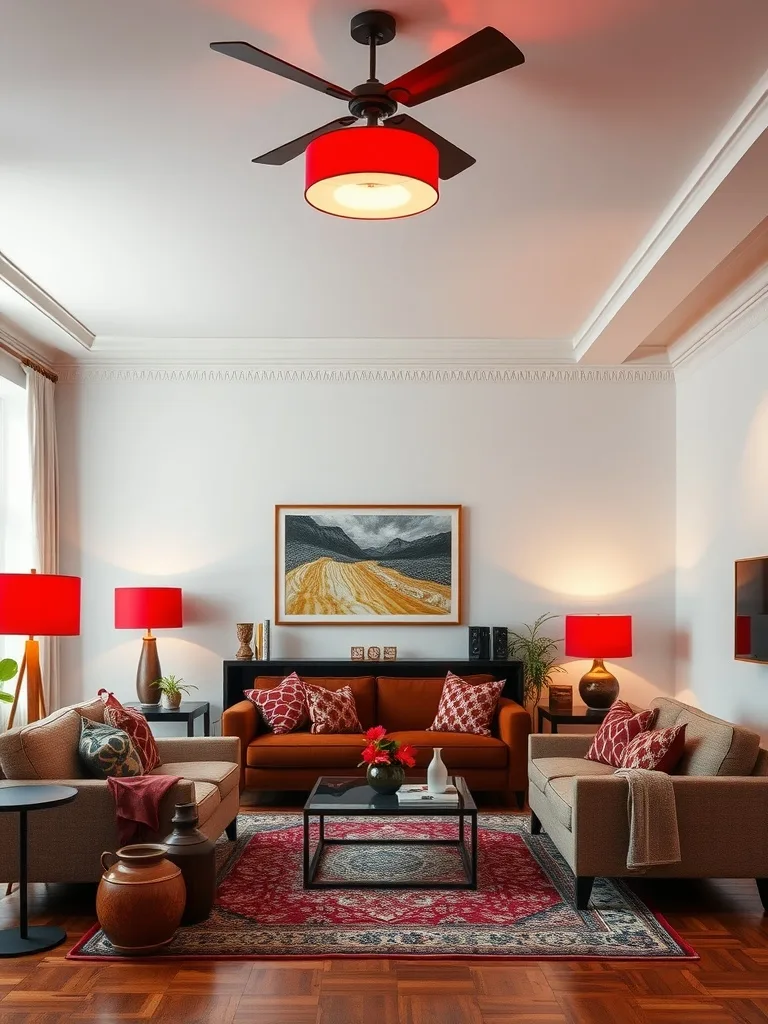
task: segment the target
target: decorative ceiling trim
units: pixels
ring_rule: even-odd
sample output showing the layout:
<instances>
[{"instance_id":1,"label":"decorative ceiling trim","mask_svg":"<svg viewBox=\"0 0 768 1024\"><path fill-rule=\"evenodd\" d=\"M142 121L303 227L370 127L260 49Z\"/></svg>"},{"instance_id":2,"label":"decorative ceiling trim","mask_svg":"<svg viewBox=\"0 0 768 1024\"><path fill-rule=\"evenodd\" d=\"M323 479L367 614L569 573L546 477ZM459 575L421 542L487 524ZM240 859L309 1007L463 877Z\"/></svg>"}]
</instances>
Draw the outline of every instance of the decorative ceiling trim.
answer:
<instances>
[{"instance_id":1,"label":"decorative ceiling trim","mask_svg":"<svg viewBox=\"0 0 768 1024\"><path fill-rule=\"evenodd\" d=\"M753 275L668 348L670 359L677 373L682 368L687 370L698 364L704 357L709 358L723 350L748 332L768 317L768 264Z\"/></svg>"},{"instance_id":2,"label":"decorative ceiling trim","mask_svg":"<svg viewBox=\"0 0 768 1024\"><path fill-rule=\"evenodd\" d=\"M211 367L207 369L175 367L148 368L144 366L98 367L79 364L59 369L59 382L65 384L100 383L143 383L147 382L260 384L273 383L362 383L373 382L429 384L464 383L658 383L674 382L672 368L661 368L548 366L495 369L466 368L462 369L413 368L405 369L381 368L308 368L300 369Z\"/></svg>"},{"instance_id":3,"label":"decorative ceiling trim","mask_svg":"<svg viewBox=\"0 0 768 1024\"><path fill-rule=\"evenodd\" d=\"M21 364L29 366L54 380L58 379L48 360L16 334L8 330L0 322L0 347L7 353Z\"/></svg>"},{"instance_id":4,"label":"decorative ceiling trim","mask_svg":"<svg viewBox=\"0 0 768 1024\"><path fill-rule=\"evenodd\" d=\"M12 289L24 300L34 307L71 338L87 350L92 347L95 335L61 304L0 252L0 279Z\"/></svg>"},{"instance_id":5,"label":"decorative ceiling trim","mask_svg":"<svg viewBox=\"0 0 768 1024\"><path fill-rule=\"evenodd\" d=\"M619 274L573 339L575 358L580 361L592 345L665 253L757 139L768 126L768 72L757 83L706 152Z\"/></svg>"}]
</instances>

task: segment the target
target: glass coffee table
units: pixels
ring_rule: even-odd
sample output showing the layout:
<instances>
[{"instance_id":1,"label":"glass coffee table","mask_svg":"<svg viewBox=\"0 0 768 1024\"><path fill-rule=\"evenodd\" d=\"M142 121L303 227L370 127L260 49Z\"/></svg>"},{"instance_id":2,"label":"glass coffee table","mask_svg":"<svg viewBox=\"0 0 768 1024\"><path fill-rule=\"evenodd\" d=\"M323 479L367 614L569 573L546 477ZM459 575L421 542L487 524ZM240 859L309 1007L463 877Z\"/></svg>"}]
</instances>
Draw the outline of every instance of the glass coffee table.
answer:
<instances>
[{"instance_id":1,"label":"glass coffee table","mask_svg":"<svg viewBox=\"0 0 768 1024\"><path fill-rule=\"evenodd\" d=\"M312 790L303 810L303 886L307 889L339 889L374 888L397 889L477 889L477 807L463 777L455 777L453 781L459 796L458 804L423 803L400 805L396 795L386 796L378 794L360 778L320 777ZM452 847L458 850L463 868L464 881L394 881L390 879L367 879L317 880L316 875L323 853L328 847L344 845L382 845L386 844ZM375 838L327 838L325 832L325 819L331 817L358 818L395 817L411 818L442 817L457 819L457 837L453 839ZM319 840L311 850L311 828L316 819L319 826Z\"/></svg>"}]
</instances>

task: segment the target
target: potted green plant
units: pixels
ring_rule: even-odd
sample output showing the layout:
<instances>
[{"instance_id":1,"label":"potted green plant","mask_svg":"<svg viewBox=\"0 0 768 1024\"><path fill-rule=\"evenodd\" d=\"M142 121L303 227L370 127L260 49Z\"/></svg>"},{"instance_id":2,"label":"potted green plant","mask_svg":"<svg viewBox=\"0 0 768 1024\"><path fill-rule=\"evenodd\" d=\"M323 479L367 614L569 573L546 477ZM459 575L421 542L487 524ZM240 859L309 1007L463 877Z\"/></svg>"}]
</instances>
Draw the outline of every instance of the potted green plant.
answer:
<instances>
[{"instance_id":1,"label":"potted green plant","mask_svg":"<svg viewBox=\"0 0 768 1024\"><path fill-rule=\"evenodd\" d=\"M10 658L0 659L0 702L13 703L14 695L4 691L3 684L14 678L18 671L18 665L16 661Z\"/></svg>"},{"instance_id":2,"label":"potted green plant","mask_svg":"<svg viewBox=\"0 0 768 1024\"><path fill-rule=\"evenodd\" d=\"M198 688L193 684L185 684L183 679L177 679L172 673L155 681L152 685L158 689L161 695L161 707L166 710L176 710L180 705L184 694L189 695L190 691Z\"/></svg>"},{"instance_id":3,"label":"potted green plant","mask_svg":"<svg viewBox=\"0 0 768 1024\"><path fill-rule=\"evenodd\" d=\"M563 641L542 635L540 631L544 623L558 616L551 614L543 614L530 625L524 625L521 633L510 631L508 638L510 657L519 659L523 664L524 686L524 703L534 709L540 702L543 690L549 683L552 673L564 671L563 666L556 663L558 655L557 645Z\"/></svg>"}]
</instances>

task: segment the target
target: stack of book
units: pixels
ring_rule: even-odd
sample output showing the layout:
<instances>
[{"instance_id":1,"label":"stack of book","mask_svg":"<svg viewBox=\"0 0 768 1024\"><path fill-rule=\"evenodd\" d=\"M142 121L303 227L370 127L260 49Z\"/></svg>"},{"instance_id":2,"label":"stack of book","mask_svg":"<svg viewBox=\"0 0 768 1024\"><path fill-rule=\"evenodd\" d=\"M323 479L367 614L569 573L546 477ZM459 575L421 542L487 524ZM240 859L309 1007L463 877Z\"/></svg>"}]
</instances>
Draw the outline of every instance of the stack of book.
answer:
<instances>
[{"instance_id":1,"label":"stack of book","mask_svg":"<svg viewBox=\"0 0 768 1024\"><path fill-rule=\"evenodd\" d=\"M396 792L399 804L409 806L419 804L444 804L458 805L459 799L457 788L449 783L444 793L430 793L426 784L405 784Z\"/></svg>"}]
</instances>

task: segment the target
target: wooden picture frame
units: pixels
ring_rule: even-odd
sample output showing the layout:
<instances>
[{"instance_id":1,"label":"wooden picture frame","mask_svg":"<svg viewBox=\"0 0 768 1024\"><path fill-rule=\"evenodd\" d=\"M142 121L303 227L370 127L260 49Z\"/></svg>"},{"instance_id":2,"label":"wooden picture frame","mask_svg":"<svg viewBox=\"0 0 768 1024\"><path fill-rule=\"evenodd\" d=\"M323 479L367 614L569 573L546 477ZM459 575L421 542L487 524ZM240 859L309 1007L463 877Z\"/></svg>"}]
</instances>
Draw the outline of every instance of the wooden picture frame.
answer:
<instances>
[{"instance_id":1,"label":"wooden picture frame","mask_svg":"<svg viewBox=\"0 0 768 1024\"><path fill-rule=\"evenodd\" d=\"M316 505L275 505L275 622L279 625L459 625L462 620L462 556L461 505L348 504Z\"/></svg>"}]
</instances>

